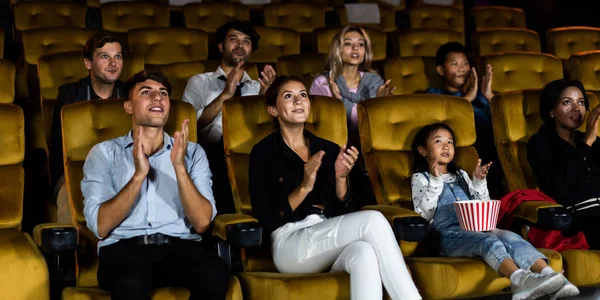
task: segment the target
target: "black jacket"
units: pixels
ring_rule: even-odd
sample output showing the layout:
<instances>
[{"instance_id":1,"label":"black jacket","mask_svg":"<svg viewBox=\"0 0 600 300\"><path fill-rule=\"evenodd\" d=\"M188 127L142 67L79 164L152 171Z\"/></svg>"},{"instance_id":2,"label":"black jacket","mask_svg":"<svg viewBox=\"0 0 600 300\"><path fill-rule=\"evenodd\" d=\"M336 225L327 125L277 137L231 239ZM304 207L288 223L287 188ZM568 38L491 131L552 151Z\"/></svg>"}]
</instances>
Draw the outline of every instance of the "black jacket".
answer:
<instances>
[{"instance_id":1,"label":"black jacket","mask_svg":"<svg viewBox=\"0 0 600 300\"><path fill-rule=\"evenodd\" d=\"M91 80L89 75L76 82L70 83L60 86L54 111L52 125L50 151L49 155L50 159L50 169L52 180L52 187L56 184L58 179L64 174L63 161L62 141L61 118L60 113L63 106L74 103L90 100L97 100L101 99L94 91L91 85ZM116 80L114 89L111 98L119 98L124 97L123 92L124 83Z\"/></svg>"},{"instance_id":2,"label":"black jacket","mask_svg":"<svg viewBox=\"0 0 600 300\"><path fill-rule=\"evenodd\" d=\"M323 205L327 216L333 217L352 211L352 194L349 189L343 200L337 199L335 185L335 162L340 150L339 146L329 141L320 138L305 130L303 135L309 140L310 156L321 150L325 152L313 189L296 209L292 211L288 201L288 196L301 184L304 174L304 161L286 145L279 131L274 132L255 145L251 151L249 165L249 188L253 215L263 227L263 244L270 240L270 233L286 223L300 220L307 216L314 205Z\"/></svg>"},{"instance_id":3,"label":"black jacket","mask_svg":"<svg viewBox=\"0 0 600 300\"><path fill-rule=\"evenodd\" d=\"M564 206L571 206L586 200L600 196L600 139L596 140L590 148L583 140L584 134L575 130L575 146L560 138L557 133L543 126L540 131L532 136L528 143L527 155L528 161L537 179L537 183L540 190Z\"/></svg>"}]
</instances>

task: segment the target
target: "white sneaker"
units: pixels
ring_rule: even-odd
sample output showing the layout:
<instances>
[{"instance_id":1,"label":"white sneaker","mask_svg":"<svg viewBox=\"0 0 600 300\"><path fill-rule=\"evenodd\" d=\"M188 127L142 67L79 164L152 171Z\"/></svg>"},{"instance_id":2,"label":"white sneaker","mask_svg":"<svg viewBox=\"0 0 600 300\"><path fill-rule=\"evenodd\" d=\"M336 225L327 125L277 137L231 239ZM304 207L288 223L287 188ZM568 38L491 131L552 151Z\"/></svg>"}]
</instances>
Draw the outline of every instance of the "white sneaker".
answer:
<instances>
[{"instance_id":1,"label":"white sneaker","mask_svg":"<svg viewBox=\"0 0 600 300\"><path fill-rule=\"evenodd\" d=\"M524 273L517 284L510 283L513 294L512 300L533 300L553 293L559 290L564 285L564 277L558 273L554 273L543 276L537 273L534 273L528 270L523 270Z\"/></svg>"},{"instance_id":2,"label":"white sneaker","mask_svg":"<svg viewBox=\"0 0 600 300\"><path fill-rule=\"evenodd\" d=\"M556 292L555 293L550 295L550 300L562 299L565 298L577 296L580 293L578 288L567 280L562 274L558 274L563 277L563 284L561 288Z\"/></svg>"}]
</instances>

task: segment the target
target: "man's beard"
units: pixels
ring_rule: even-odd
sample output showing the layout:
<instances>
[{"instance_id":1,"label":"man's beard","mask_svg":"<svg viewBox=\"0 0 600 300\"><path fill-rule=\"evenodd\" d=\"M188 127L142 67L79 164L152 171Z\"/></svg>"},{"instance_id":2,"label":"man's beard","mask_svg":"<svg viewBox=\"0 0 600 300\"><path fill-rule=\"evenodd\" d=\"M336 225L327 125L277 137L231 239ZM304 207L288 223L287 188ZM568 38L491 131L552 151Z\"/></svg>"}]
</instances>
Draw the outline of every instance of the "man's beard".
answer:
<instances>
[{"instance_id":1,"label":"man's beard","mask_svg":"<svg viewBox=\"0 0 600 300\"><path fill-rule=\"evenodd\" d=\"M229 53L224 54L224 63L229 66L232 67L236 67L239 63L243 61L245 65L249 58L249 55L247 55L243 57L236 56L234 57L231 52L227 52Z\"/></svg>"}]
</instances>

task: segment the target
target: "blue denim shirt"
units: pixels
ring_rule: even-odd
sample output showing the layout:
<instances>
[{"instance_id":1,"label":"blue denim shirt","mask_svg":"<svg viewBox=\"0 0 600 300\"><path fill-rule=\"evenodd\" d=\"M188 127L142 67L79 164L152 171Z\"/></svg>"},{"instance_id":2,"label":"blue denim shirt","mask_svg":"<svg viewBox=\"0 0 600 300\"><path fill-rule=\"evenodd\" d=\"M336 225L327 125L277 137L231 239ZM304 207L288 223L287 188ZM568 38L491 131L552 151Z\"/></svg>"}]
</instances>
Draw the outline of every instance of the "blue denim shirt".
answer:
<instances>
[{"instance_id":1,"label":"blue denim shirt","mask_svg":"<svg viewBox=\"0 0 600 300\"><path fill-rule=\"evenodd\" d=\"M192 227L186 218L180 199L175 172L170 158L170 154L174 141L168 134L164 132L164 145L162 149L148 158L152 174L145 179L129 215L108 235L99 241L98 248L115 243L120 240L142 235L158 233L190 240L200 240L201 236L190 231ZM81 188L84 199L84 213L88 228L99 238L97 225L99 209L102 203L113 198L131 179L135 171L134 161L132 151L134 142L130 131L127 135L100 143L94 146L88 154L83 169L84 177L81 183ZM187 146L185 165L196 188L212 204L212 219L217 213L211 187L211 174L205 153L201 146L195 143L189 142Z\"/></svg>"},{"instance_id":2,"label":"blue denim shirt","mask_svg":"<svg viewBox=\"0 0 600 300\"><path fill-rule=\"evenodd\" d=\"M491 118L491 109L490 104L486 97L478 91L475 100L471 102L474 112L475 124L478 129L484 129L492 127ZM464 93L460 92L452 93L442 88L435 88L429 87L424 93L431 94L437 94L455 96L460 97L464 97Z\"/></svg>"}]
</instances>

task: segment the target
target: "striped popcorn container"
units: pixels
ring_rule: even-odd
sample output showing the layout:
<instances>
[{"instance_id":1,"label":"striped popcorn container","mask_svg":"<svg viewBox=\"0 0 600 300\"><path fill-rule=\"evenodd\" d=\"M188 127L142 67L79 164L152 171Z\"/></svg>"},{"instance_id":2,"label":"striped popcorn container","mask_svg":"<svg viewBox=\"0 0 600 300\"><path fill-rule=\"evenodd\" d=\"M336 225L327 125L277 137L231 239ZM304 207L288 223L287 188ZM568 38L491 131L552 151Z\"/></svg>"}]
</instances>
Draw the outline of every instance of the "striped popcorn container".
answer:
<instances>
[{"instance_id":1,"label":"striped popcorn container","mask_svg":"<svg viewBox=\"0 0 600 300\"><path fill-rule=\"evenodd\" d=\"M467 231L490 231L496 228L501 201L497 200L488 200L484 201L478 200L473 200L469 201L458 201L453 203L454 207L456 211L461 229Z\"/></svg>"}]
</instances>

